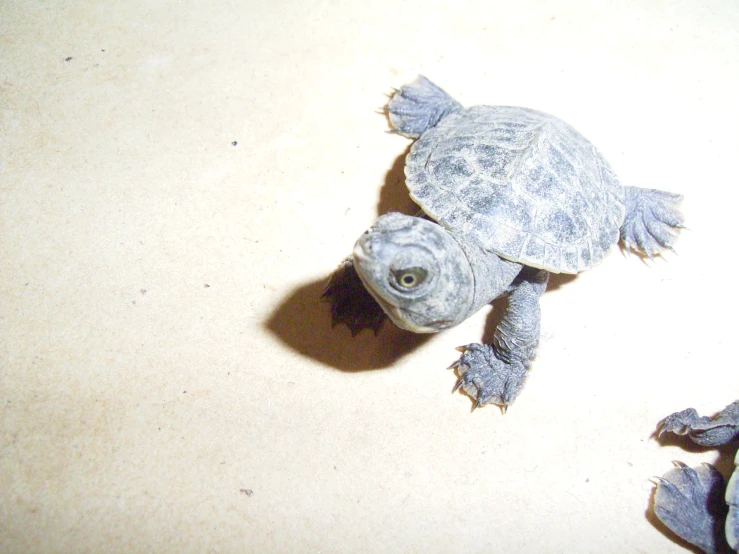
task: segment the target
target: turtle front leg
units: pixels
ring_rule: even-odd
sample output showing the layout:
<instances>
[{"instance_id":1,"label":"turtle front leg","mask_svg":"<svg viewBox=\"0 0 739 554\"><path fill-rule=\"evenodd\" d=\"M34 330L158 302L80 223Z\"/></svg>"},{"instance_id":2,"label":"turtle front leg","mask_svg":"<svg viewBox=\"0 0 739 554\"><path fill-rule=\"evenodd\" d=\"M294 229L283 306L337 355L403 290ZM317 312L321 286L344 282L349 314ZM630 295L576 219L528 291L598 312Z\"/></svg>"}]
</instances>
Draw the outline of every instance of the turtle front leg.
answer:
<instances>
[{"instance_id":1,"label":"turtle front leg","mask_svg":"<svg viewBox=\"0 0 739 554\"><path fill-rule=\"evenodd\" d=\"M451 367L457 370L460 378L454 390L461 388L477 401L472 409L492 403L499 405L504 412L519 394L524 384L529 367L538 347L540 331L540 315L539 298L546 289L549 272L525 267L509 288L508 308L494 335L493 345L472 344L458 348L464 353Z\"/></svg>"}]
</instances>

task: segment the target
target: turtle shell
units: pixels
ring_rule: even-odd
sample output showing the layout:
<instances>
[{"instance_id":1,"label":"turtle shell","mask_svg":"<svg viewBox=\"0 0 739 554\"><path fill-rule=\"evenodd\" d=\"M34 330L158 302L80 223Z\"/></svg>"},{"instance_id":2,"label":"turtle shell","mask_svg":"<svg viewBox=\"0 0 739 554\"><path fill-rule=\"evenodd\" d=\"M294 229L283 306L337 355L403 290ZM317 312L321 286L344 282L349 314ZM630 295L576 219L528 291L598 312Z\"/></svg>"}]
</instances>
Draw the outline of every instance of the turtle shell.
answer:
<instances>
[{"instance_id":1,"label":"turtle shell","mask_svg":"<svg viewBox=\"0 0 739 554\"><path fill-rule=\"evenodd\" d=\"M429 216L454 233L473 240L506 259L557 273L576 273L590 268L601 261L611 246L617 242L624 217L624 192L616 175L596 148L568 124L545 113L518 107L476 106L447 116L436 126L424 133L413 145L406 161L406 181L412 197Z\"/></svg>"}]
</instances>

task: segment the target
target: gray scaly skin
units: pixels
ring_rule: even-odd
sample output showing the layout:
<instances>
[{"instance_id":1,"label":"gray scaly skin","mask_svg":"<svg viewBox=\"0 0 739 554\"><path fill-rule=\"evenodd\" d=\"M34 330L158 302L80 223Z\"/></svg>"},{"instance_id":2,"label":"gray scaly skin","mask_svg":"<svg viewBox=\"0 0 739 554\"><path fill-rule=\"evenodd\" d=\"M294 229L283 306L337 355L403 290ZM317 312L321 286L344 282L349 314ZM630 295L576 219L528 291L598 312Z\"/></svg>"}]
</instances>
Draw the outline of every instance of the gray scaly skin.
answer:
<instances>
[{"instance_id":1,"label":"gray scaly skin","mask_svg":"<svg viewBox=\"0 0 739 554\"><path fill-rule=\"evenodd\" d=\"M707 553L726 552L729 548L739 551L739 468L735 470L727 486L722 476L714 466L707 463L693 469L680 462L673 462L677 466L658 479L654 500L654 510L659 519L674 533ZM668 433L688 436L696 443L702 446L714 447L739 441L739 401L735 401L712 418L699 416L695 409L690 408L670 415L659 423L657 430L659 436ZM739 453L734 462L739 466Z\"/></svg>"},{"instance_id":2,"label":"gray scaly skin","mask_svg":"<svg viewBox=\"0 0 739 554\"><path fill-rule=\"evenodd\" d=\"M357 240L353 254L334 273L324 294L331 302L334 321L346 323L354 333L366 327L377 329L379 310L367 308L370 296L396 326L418 333L432 333L455 326L501 295L509 294L508 307L490 345L473 343L460 348L462 355L452 366L461 376L457 386L475 399L475 406L497 404L505 411L521 391L539 342L540 318L539 299L545 290L550 272L578 273L597 264L620 238L625 246L651 258L672 247L676 230L682 227L682 217L677 207L681 196L660 191L621 186L614 172L594 146L567 124L547 114L524 108L479 106L466 109L423 76L394 92L386 110L394 132L416 140L406 161L406 185L426 216L414 217L393 213L384 215Z\"/></svg>"}]
</instances>

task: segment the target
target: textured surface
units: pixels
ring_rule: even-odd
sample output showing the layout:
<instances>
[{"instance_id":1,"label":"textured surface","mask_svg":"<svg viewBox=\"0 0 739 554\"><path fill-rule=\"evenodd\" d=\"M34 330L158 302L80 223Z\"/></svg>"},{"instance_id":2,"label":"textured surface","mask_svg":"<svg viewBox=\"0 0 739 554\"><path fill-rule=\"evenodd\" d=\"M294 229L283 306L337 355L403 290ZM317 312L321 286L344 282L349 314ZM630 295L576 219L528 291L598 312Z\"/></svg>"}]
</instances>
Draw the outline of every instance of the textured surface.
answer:
<instances>
[{"instance_id":1,"label":"textured surface","mask_svg":"<svg viewBox=\"0 0 739 554\"><path fill-rule=\"evenodd\" d=\"M659 434L670 433L681 435L688 435L694 443L704 446L716 446L739 441L739 401L735 401L712 417L700 416L694 408L690 408L674 413L660 421L658 428Z\"/></svg>"},{"instance_id":2,"label":"textured surface","mask_svg":"<svg viewBox=\"0 0 739 554\"><path fill-rule=\"evenodd\" d=\"M720 472L714 466L704 463L701 467L692 469L680 462L674 462L676 467L659 479L654 501L655 514L676 534L707 552L726 551L727 543L736 551L739 547L739 516L736 511L739 504L739 492L737 488L739 468L735 468L726 486ZM739 401L735 401L711 417L699 416L695 409L689 408L672 414L660 421L656 430L659 436L669 433L688 436L695 444L712 447L736 444L739 440Z\"/></svg>"},{"instance_id":3,"label":"textured surface","mask_svg":"<svg viewBox=\"0 0 739 554\"><path fill-rule=\"evenodd\" d=\"M426 212L447 228L472 238L507 259L556 272L577 273L599 263L618 239L620 227L624 217L623 188L607 162L591 143L566 123L550 115L524 108L493 106L477 106L448 116L414 143L406 165L407 184L412 196Z\"/></svg>"},{"instance_id":4,"label":"textured surface","mask_svg":"<svg viewBox=\"0 0 739 554\"><path fill-rule=\"evenodd\" d=\"M725 552L724 524L727 507L724 501L725 482L720 472L713 466L706 464L693 468L675 461L676 467L669 471L660 479L655 494L654 502L656 515L670 530L707 553Z\"/></svg>"},{"instance_id":5,"label":"textured surface","mask_svg":"<svg viewBox=\"0 0 739 554\"><path fill-rule=\"evenodd\" d=\"M736 456L735 463L736 468L730 479L726 489L726 494L725 499L729 509L727 517L725 530L728 543L735 550L739 550L739 451Z\"/></svg>"},{"instance_id":6,"label":"textured surface","mask_svg":"<svg viewBox=\"0 0 739 554\"><path fill-rule=\"evenodd\" d=\"M520 1L402 2L208 1L37 2L4 0L0 5L0 552L408 552L685 553L648 521L651 475L661 475L676 458L694 467L717 456L658 444L649 438L657 420L679 408L693 406L702 414L716 413L739 386L736 358L739 307L733 269L736 235L739 69L739 16L735 0L622 2ZM327 277L381 210L413 211L400 180L408 139L387 134L386 118L376 113L391 91L422 73L452 89L463 104L525 105L560 116L599 147L624 183L682 192L687 226L672 255L648 265L613 251L599 268L569 281L556 275L543 297L539 353L524 393L504 417L494 408L469 413L470 400L450 393L456 378L441 368L459 357L452 347L479 339L487 313L433 338L408 336L385 324L377 335L332 326L329 308L318 300Z\"/></svg>"}]
</instances>

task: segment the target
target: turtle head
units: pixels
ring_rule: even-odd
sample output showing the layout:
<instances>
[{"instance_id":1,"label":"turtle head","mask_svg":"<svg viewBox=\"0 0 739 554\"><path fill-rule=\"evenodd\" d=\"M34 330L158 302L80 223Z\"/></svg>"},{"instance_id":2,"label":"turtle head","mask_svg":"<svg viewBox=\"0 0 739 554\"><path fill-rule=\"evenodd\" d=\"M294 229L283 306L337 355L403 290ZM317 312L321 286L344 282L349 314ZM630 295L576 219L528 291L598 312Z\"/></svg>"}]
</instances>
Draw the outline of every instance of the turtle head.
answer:
<instances>
[{"instance_id":1,"label":"turtle head","mask_svg":"<svg viewBox=\"0 0 739 554\"><path fill-rule=\"evenodd\" d=\"M439 225L427 220L395 213L390 213L383 216L357 240L353 254L354 265L365 287L397 326L418 333L432 333L457 325L469 315L474 300L474 278L471 266L460 246L450 233Z\"/></svg>"}]
</instances>

